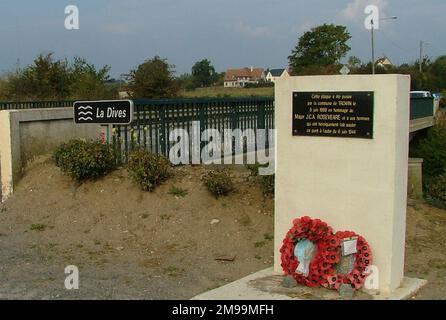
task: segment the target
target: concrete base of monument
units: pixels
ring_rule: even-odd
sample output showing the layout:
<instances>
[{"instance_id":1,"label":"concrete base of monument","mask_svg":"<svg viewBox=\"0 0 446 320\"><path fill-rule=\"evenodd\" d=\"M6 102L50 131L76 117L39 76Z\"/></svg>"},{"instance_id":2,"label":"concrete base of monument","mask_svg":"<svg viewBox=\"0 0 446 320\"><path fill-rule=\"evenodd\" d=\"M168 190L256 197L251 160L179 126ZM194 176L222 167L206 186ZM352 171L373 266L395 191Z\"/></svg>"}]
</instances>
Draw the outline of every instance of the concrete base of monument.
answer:
<instances>
[{"instance_id":1,"label":"concrete base of monument","mask_svg":"<svg viewBox=\"0 0 446 320\"><path fill-rule=\"evenodd\" d=\"M286 288L282 286L282 281L284 277L280 274L274 273L273 268L268 268L218 288L203 293L192 298L192 300L344 300L348 298L341 297L337 291L320 288L310 288L298 285L296 288ZM408 299L414 295L419 289L428 282L425 280L405 277L402 286L390 294L380 294L379 292L365 291L362 290L355 293L354 297L348 299L360 300L403 300Z\"/></svg>"}]
</instances>

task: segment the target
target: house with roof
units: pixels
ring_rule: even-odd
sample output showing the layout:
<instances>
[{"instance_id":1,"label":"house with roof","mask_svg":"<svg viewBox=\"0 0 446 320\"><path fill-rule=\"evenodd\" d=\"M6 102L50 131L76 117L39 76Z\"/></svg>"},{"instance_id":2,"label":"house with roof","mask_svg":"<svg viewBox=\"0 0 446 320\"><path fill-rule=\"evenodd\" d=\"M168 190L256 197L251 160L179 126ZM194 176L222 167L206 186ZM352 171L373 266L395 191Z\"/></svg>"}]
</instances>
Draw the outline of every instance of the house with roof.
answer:
<instances>
[{"instance_id":1,"label":"house with roof","mask_svg":"<svg viewBox=\"0 0 446 320\"><path fill-rule=\"evenodd\" d=\"M237 69L229 69L225 72L224 83L224 87L245 87L249 83L257 83L261 80L264 80L264 68L257 68L251 67L249 68L245 68Z\"/></svg>"},{"instance_id":2,"label":"house with roof","mask_svg":"<svg viewBox=\"0 0 446 320\"><path fill-rule=\"evenodd\" d=\"M289 77L289 74L287 70L285 69L272 69L266 71L265 76L266 81L272 82L274 83L277 78L285 77Z\"/></svg>"},{"instance_id":3,"label":"house with roof","mask_svg":"<svg viewBox=\"0 0 446 320\"><path fill-rule=\"evenodd\" d=\"M386 69L388 67L394 66L388 57L384 56L385 57L379 58L376 62L376 66L379 67Z\"/></svg>"}]
</instances>

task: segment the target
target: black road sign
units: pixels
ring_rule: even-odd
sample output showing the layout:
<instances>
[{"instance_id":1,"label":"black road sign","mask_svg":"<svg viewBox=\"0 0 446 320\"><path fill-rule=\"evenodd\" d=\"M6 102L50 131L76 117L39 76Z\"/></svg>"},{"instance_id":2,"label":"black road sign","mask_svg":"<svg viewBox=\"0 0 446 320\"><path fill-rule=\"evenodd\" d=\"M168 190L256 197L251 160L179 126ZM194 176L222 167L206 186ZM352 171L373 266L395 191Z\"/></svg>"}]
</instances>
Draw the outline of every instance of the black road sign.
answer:
<instances>
[{"instance_id":1,"label":"black road sign","mask_svg":"<svg viewBox=\"0 0 446 320\"><path fill-rule=\"evenodd\" d=\"M133 101L129 100L112 100L108 101L78 101L74 103L74 117L75 123L87 123L110 124L128 124L132 122L133 116Z\"/></svg>"}]
</instances>

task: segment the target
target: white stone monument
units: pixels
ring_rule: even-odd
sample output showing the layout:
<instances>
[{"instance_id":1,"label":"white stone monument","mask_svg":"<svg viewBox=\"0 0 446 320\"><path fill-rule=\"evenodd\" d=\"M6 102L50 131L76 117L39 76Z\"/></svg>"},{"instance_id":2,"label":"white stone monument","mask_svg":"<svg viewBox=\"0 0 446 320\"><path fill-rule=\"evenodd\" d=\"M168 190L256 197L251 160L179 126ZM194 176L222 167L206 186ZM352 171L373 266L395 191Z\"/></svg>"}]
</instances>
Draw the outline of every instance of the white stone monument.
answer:
<instances>
[{"instance_id":1,"label":"white stone monument","mask_svg":"<svg viewBox=\"0 0 446 320\"><path fill-rule=\"evenodd\" d=\"M379 290L384 293L393 291L401 285L404 273L404 254L405 246L409 127L410 77L403 75L340 75L336 76L310 76L279 79L276 83L276 97L275 120L277 132L276 149L275 228L275 258L274 271L282 272L279 249L286 233L292 225L293 219L306 215L324 220L337 231L350 230L364 236L369 243L373 253L373 264L379 269ZM293 100L306 96L307 100L299 102L311 105L316 112L297 115L293 107ZM366 103L356 96L368 95L370 103ZM296 122L293 126L293 117Z\"/></svg>"},{"instance_id":2,"label":"white stone monument","mask_svg":"<svg viewBox=\"0 0 446 320\"><path fill-rule=\"evenodd\" d=\"M294 77L277 80L275 86L276 168L275 187L275 247L274 268L263 270L221 287L196 296L194 299L299 299L287 294L279 285L283 275L280 250L282 242L294 219L304 216L325 220L335 231L353 231L365 237L371 248L373 256L373 264L379 272L379 287L373 292L372 299L404 299L409 297L425 284L425 280L404 277L404 261L406 222L410 96L410 77L403 75L337 75ZM334 291L320 288L320 299L327 297Z\"/></svg>"}]
</instances>

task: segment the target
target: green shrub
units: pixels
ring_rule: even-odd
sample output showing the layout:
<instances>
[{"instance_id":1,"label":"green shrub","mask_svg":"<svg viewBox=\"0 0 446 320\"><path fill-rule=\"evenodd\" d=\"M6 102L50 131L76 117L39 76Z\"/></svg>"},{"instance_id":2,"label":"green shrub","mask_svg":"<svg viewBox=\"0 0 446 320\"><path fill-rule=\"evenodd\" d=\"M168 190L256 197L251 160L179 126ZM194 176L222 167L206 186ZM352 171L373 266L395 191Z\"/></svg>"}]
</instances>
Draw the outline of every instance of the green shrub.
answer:
<instances>
[{"instance_id":1,"label":"green shrub","mask_svg":"<svg viewBox=\"0 0 446 320\"><path fill-rule=\"evenodd\" d=\"M436 177L445 173L446 167L446 124L443 122L442 122L428 129L426 135L415 139L411 144L411 148L410 153L411 157L422 158L424 159L423 166L423 177L427 181L431 178Z\"/></svg>"},{"instance_id":2,"label":"green shrub","mask_svg":"<svg viewBox=\"0 0 446 320\"><path fill-rule=\"evenodd\" d=\"M268 167L268 164L264 164L257 163L253 164L247 164L246 167L251 173L251 176L258 176L259 174L259 168L264 168Z\"/></svg>"},{"instance_id":3,"label":"green shrub","mask_svg":"<svg viewBox=\"0 0 446 320\"><path fill-rule=\"evenodd\" d=\"M127 168L132 179L145 191L152 191L159 185L171 176L171 165L169 160L162 155L152 153L141 148L130 153Z\"/></svg>"},{"instance_id":4,"label":"green shrub","mask_svg":"<svg viewBox=\"0 0 446 320\"><path fill-rule=\"evenodd\" d=\"M274 194L275 175L274 174L270 175L265 175L259 176L259 169L262 168L267 168L269 164L264 164L254 163L256 164L252 164L246 165L246 168L251 172L251 176L258 177L259 177L263 192L264 195L273 196Z\"/></svg>"},{"instance_id":5,"label":"green shrub","mask_svg":"<svg viewBox=\"0 0 446 320\"><path fill-rule=\"evenodd\" d=\"M116 167L116 162L112 146L108 144L104 144L99 141L88 142L83 140L73 140L62 144L54 151L53 156L57 166L61 168L62 171L68 174L75 180L80 181L87 179L94 179L104 175Z\"/></svg>"},{"instance_id":6,"label":"green shrub","mask_svg":"<svg viewBox=\"0 0 446 320\"><path fill-rule=\"evenodd\" d=\"M437 177L429 179L429 180L426 186L426 195L431 198L435 200L437 200L446 203L446 174L444 174Z\"/></svg>"},{"instance_id":7,"label":"green shrub","mask_svg":"<svg viewBox=\"0 0 446 320\"><path fill-rule=\"evenodd\" d=\"M207 188L214 196L218 197L226 195L234 190L234 185L230 175L227 170L211 170L203 177L204 184Z\"/></svg>"},{"instance_id":8,"label":"green shrub","mask_svg":"<svg viewBox=\"0 0 446 320\"><path fill-rule=\"evenodd\" d=\"M275 175L273 174L271 175L267 175L261 176L262 182L262 187L264 195L273 196L274 196L275 188Z\"/></svg>"},{"instance_id":9,"label":"green shrub","mask_svg":"<svg viewBox=\"0 0 446 320\"><path fill-rule=\"evenodd\" d=\"M32 224L30 228L30 230L37 231L44 231L46 229L46 225L42 224Z\"/></svg>"},{"instance_id":10,"label":"green shrub","mask_svg":"<svg viewBox=\"0 0 446 320\"><path fill-rule=\"evenodd\" d=\"M169 191L169 194L179 197L185 197L188 193L188 191L184 189L174 186L172 186Z\"/></svg>"}]
</instances>

